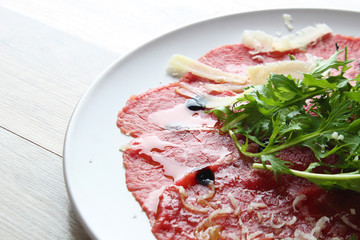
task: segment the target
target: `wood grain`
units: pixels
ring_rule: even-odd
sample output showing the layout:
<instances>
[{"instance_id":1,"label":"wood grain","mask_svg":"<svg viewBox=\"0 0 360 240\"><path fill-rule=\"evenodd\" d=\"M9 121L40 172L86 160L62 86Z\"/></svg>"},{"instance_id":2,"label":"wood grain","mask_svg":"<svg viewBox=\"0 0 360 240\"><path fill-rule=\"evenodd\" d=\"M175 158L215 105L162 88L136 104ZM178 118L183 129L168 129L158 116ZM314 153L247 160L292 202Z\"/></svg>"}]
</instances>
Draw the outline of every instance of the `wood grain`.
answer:
<instances>
[{"instance_id":1,"label":"wood grain","mask_svg":"<svg viewBox=\"0 0 360 240\"><path fill-rule=\"evenodd\" d=\"M328 8L360 11L360 3L356 0L344 0L340 3L334 0L300 0L296 1L278 0L271 1L265 0L244 1L240 0L185 0L181 1L155 0L54 0L50 1L36 0L0 0L0 239L74 239L85 240L90 239L81 226L75 215L65 188L62 165L62 149L67 126L76 104L85 91L103 70L115 60L140 45L162 34L193 22L229 14L265 9L284 8Z\"/></svg>"},{"instance_id":2,"label":"wood grain","mask_svg":"<svg viewBox=\"0 0 360 240\"><path fill-rule=\"evenodd\" d=\"M61 157L49 152L6 130L0 128L0 194L0 239L88 239L87 235L79 223L76 219L67 195L62 172L62 161Z\"/></svg>"},{"instance_id":3,"label":"wood grain","mask_svg":"<svg viewBox=\"0 0 360 240\"><path fill-rule=\"evenodd\" d=\"M0 69L0 79L1 84L0 91L0 126L18 134L58 155L62 155L62 151L65 132L72 113L79 99L84 92L103 70L117 58L117 54L103 50L94 45L72 37L27 18L7 10L0 8L0 50L1 54Z\"/></svg>"}]
</instances>

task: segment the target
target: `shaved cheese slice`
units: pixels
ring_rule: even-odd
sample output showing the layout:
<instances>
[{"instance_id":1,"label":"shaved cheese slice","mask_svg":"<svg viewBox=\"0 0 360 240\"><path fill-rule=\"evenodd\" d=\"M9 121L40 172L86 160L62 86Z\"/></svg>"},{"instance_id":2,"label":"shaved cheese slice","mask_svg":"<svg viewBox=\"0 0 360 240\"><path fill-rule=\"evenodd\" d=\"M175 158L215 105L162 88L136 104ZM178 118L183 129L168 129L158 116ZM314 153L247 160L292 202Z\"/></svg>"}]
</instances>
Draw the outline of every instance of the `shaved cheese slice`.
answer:
<instances>
[{"instance_id":1,"label":"shaved cheese slice","mask_svg":"<svg viewBox=\"0 0 360 240\"><path fill-rule=\"evenodd\" d=\"M285 35L281 37L274 37L262 31L245 30L242 36L242 41L244 45L252 49L254 49L254 53L265 52L278 51L282 52L287 51L294 49L303 49L307 47L311 43L317 40L323 36L327 34L332 32L331 28L325 24L318 24L314 26L310 26L306 27L295 33Z\"/></svg>"},{"instance_id":2,"label":"shaved cheese slice","mask_svg":"<svg viewBox=\"0 0 360 240\"><path fill-rule=\"evenodd\" d=\"M208 83L203 85L207 92L223 92L227 91L238 92L242 92L244 88L248 86L249 85L239 85L226 83L222 84L214 84Z\"/></svg>"},{"instance_id":3,"label":"shaved cheese slice","mask_svg":"<svg viewBox=\"0 0 360 240\"><path fill-rule=\"evenodd\" d=\"M242 87L246 87L246 84L260 85L266 82L271 73L287 75L291 75L293 78L302 79L302 73L310 73L315 68L316 64L315 59L311 59L307 62L294 60L295 61L281 61L253 66L249 66L247 69L248 75L236 74L224 72L219 69L214 68L182 55L175 55L169 60L168 72L174 76L181 76L188 72L190 72L197 76L203 77L219 83L242 85ZM213 89L222 90L224 86L220 85L217 88L216 85L209 85L208 87ZM234 89L239 90L239 87Z\"/></svg>"},{"instance_id":4,"label":"shaved cheese slice","mask_svg":"<svg viewBox=\"0 0 360 240\"><path fill-rule=\"evenodd\" d=\"M265 83L269 77L271 73L278 74L282 74L286 76L290 74L293 78L300 79L304 78L302 73L310 73L314 69L316 65L314 62L292 61L278 61L280 62L268 63L264 65L260 65L252 66L247 69L251 83L255 85L259 85Z\"/></svg>"},{"instance_id":5,"label":"shaved cheese slice","mask_svg":"<svg viewBox=\"0 0 360 240\"><path fill-rule=\"evenodd\" d=\"M202 99L204 103L206 108L215 108L223 106L228 106L233 104L237 102L238 98L243 97L245 93L246 94L250 93L254 89L248 89L242 93L231 96L224 97L211 95L203 92L198 91L197 89L192 87L191 85L183 83L181 83L179 89L178 87L175 91L180 95L192 98L200 98Z\"/></svg>"},{"instance_id":6,"label":"shaved cheese slice","mask_svg":"<svg viewBox=\"0 0 360 240\"><path fill-rule=\"evenodd\" d=\"M209 79L214 81L218 83L223 83L244 84L248 81L248 77L246 75L236 74L225 72L221 70L207 65L199 62L188 57L181 55L177 54L173 55L169 61L167 70L169 74L176 77L182 77L185 73L190 72L197 76Z\"/></svg>"}]
</instances>

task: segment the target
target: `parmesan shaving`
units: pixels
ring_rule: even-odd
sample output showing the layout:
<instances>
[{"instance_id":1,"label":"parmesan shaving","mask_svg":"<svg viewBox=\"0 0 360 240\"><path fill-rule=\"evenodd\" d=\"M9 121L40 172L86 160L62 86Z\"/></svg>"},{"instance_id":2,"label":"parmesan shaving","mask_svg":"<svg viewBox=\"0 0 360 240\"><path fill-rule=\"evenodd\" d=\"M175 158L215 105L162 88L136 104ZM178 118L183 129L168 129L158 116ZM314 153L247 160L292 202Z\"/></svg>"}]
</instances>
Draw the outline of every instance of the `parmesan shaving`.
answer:
<instances>
[{"instance_id":1,"label":"parmesan shaving","mask_svg":"<svg viewBox=\"0 0 360 240\"><path fill-rule=\"evenodd\" d=\"M352 215L356 215L356 211L353 207L352 209L351 207L350 212Z\"/></svg>"},{"instance_id":2,"label":"parmesan shaving","mask_svg":"<svg viewBox=\"0 0 360 240\"><path fill-rule=\"evenodd\" d=\"M263 203L260 203L252 202L248 205L247 212L251 212L258 209L265 208L267 207L267 205Z\"/></svg>"},{"instance_id":3,"label":"parmesan shaving","mask_svg":"<svg viewBox=\"0 0 360 240\"><path fill-rule=\"evenodd\" d=\"M203 208L198 208L186 202L186 199L188 196L185 190L182 186L179 186L178 188L180 195L181 201L185 208L191 211L193 211L201 213L207 213L208 211L207 209Z\"/></svg>"},{"instance_id":4,"label":"parmesan shaving","mask_svg":"<svg viewBox=\"0 0 360 240\"><path fill-rule=\"evenodd\" d=\"M220 225L217 225L209 227L203 232L202 237L201 239L208 240L212 240L219 239L219 238L221 234L220 233L221 227Z\"/></svg>"},{"instance_id":5,"label":"parmesan shaving","mask_svg":"<svg viewBox=\"0 0 360 240\"><path fill-rule=\"evenodd\" d=\"M263 214L260 212L256 212L258 219L258 223L261 223L263 219Z\"/></svg>"},{"instance_id":6,"label":"parmesan shaving","mask_svg":"<svg viewBox=\"0 0 360 240\"><path fill-rule=\"evenodd\" d=\"M292 20L293 20L291 15L289 14L283 14L283 18L285 22L285 25L288 29L290 31L294 29L293 25L291 24Z\"/></svg>"},{"instance_id":7,"label":"parmesan shaving","mask_svg":"<svg viewBox=\"0 0 360 240\"><path fill-rule=\"evenodd\" d=\"M283 221L278 220L279 222L279 224L275 224L274 221L274 217L272 213L271 215L270 222L270 226L273 228L280 228L284 226L285 224L285 222Z\"/></svg>"},{"instance_id":8,"label":"parmesan shaving","mask_svg":"<svg viewBox=\"0 0 360 240\"><path fill-rule=\"evenodd\" d=\"M244 225L242 225L242 230L241 235L242 233L242 239L247 239L247 237L249 233L248 227Z\"/></svg>"},{"instance_id":9,"label":"parmesan shaving","mask_svg":"<svg viewBox=\"0 0 360 240\"><path fill-rule=\"evenodd\" d=\"M286 225L289 226L293 225L297 220L297 217L295 216L290 220L286 221L279 218L277 220L278 224L274 223L275 217L274 219L274 214L271 214L270 221L269 219L270 225L271 227L277 229L281 228Z\"/></svg>"},{"instance_id":10,"label":"parmesan shaving","mask_svg":"<svg viewBox=\"0 0 360 240\"><path fill-rule=\"evenodd\" d=\"M346 216L342 216L341 218L344 223L355 230L360 231L360 228L351 222L350 221Z\"/></svg>"},{"instance_id":11,"label":"parmesan shaving","mask_svg":"<svg viewBox=\"0 0 360 240\"><path fill-rule=\"evenodd\" d=\"M328 217L324 216L318 220L315 226L310 233L305 233L297 229L296 231L295 229L295 235L296 239L301 240L317 240L320 235L321 231L325 228L326 224L331 220Z\"/></svg>"},{"instance_id":12,"label":"parmesan shaving","mask_svg":"<svg viewBox=\"0 0 360 240\"><path fill-rule=\"evenodd\" d=\"M264 62L264 57L260 55L255 55L251 58L260 62Z\"/></svg>"},{"instance_id":13,"label":"parmesan shaving","mask_svg":"<svg viewBox=\"0 0 360 240\"><path fill-rule=\"evenodd\" d=\"M318 220L315 227L314 228L311 232L311 233L315 238L316 236L316 240L319 237L322 230L323 229L324 229L326 225L330 220L328 217L324 216Z\"/></svg>"},{"instance_id":14,"label":"parmesan shaving","mask_svg":"<svg viewBox=\"0 0 360 240\"><path fill-rule=\"evenodd\" d=\"M250 83L254 85L259 85L265 83L269 77L271 73L278 74L290 75L294 78L300 79L304 78L302 73L308 73L315 69L316 63L314 59L309 59L307 62L294 60L295 61L280 61L271 63L261 64L253 66L249 66L247 69L248 76L244 75L228 73L224 72L219 69L213 68L204 64L181 55L175 55L170 59L168 71L172 72L172 75L176 74L181 76L187 72L191 72L195 75L213 80L218 83L227 84L227 85L210 84L205 86L208 92L211 91L231 91L232 88L238 92L245 88L248 85L245 83ZM219 100L232 102L239 96L220 98L212 95L208 95L209 98L213 97L212 102L218 102ZM224 106L224 104L217 103L212 105L216 106ZM235 82L234 79L238 79ZM230 84L231 88L228 88Z\"/></svg>"},{"instance_id":15,"label":"parmesan shaving","mask_svg":"<svg viewBox=\"0 0 360 240\"><path fill-rule=\"evenodd\" d=\"M227 195L230 200L230 202L235 210L236 209L238 208L238 203L230 191Z\"/></svg>"},{"instance_id":16,"label":"parmesan shaving","mask_svg":"<svg viewBox=\"0 0 360 240\"><path fill-rule=\"evenodd\" d=\"M274 238L274 234L273 233L269 233L264 235L266 236L264 237L269 238Z\"/></svg>"},{"instance_id":17,"label":"parmesan shaving","mask_svg":"<svg viewBox=\"0 0 360 240\"><path fill-rule=\"evenodd\" d=\"M256 31L248 30L244 31L242 37L242 41L244 45L252 49L254 49L254 53L277 51L283 52L295 49L303 49L307 47L310 43L314 42L323 36L332 32L331 28L325 24L316 24L318 25L306 27L295 33L285 35L281 37L274 37L262 31Z\"/></svg>"},{"instance_id":18,"label":"parmesan shaving","mask_svg":"<svg viewBox=\"0 0 360 240\"><path fill-rule=\"evenodd\" d=\"M131 144L130 143L126 143L128 144L121 145L119 149L119 151L122 151L123 152L128 149L131 148Z\"/></svg>"},{"instance_id":19,"label":"parmesan shaving","mask_svg":"<svg viewBox=\"0 0 360 240\"><path fill-rule=\"evenodd\" d=\"M205 219L195 228L194 232L194 236L198 239L207 240L218 239L221 235L221 226L219 225L214 225L213 220L215 218L223 216L228 214L232 212L231 208L226 208L222 209L219 209L215 210Z\"/></svg>"},{"instance_id":20,"label":"parmesan shaving","mask_svg":"<svg viewBox=\"0 0 360 240\"><path fill-rule=\"evenodd\" d=\"M208 186L210 190L206 195L200 196L198 200L196 201L199 203L204 203L208 204L207 200L212 198L215 194L215 185L213 184L209 184L209 186Z\"/></svg>"},{"instance_id":21,"label":"parmesan shaving","mask_svg":"<svg viewBox=\"0 0 360 240\"><path fill-rule=\"evenodd\" d=\"M223 92L227 91L238 92L242 92L244 88L245 88L249 85L240 85L227 83L219 84L215 84L207 83L209 84L204 84L204 88L205 88L207 92Z\"/></svg>"},{"instance_id":22,"label":"parmesan shaving","mask_svg":"<svg viewBox=\"0 0 360 240\"><path fill-rule=\"evenodd\" d=\"M302 201L306 200L307 199L306 195L300 195L298 196L294 199L294 200L292 204L293 209L295 212L299 212L299 211L296 206Z\"/></svg>"},{"instance_id":23,"label":"parmesan shaving","mask_svg":"<svg viewBox=\"0 0 360 240\"><path fill-rule=\"evenodd\" d=\"M280 62L268 63L264 65L260 65L252 66L247 69L251 82L255 85L259 85L265 83L271 74L282 74L286 76L289 75L296 79L303 79L303 73L309 73L315 68L316 64L312 62L296 61L278 61Z\"/></svg>"},{"instance_id":24,"label":"parmesan shaving","mask_svg":"<svg viewBox=\"0 0 360 240\"><path fill-rule=\"evenodd\" d=\"M294 217L290 220L285 222L286 225L290 226L294 224L295 224L296 220L297 222L297 217L296 216L292 216Z\"/></svg>"},{"instance_id":25,"label":"parmesan shaving","mask_svg":"<svg viewBox=\"0 0 360 240\"><path fill-rule=\"evenodd\" d=\"M240 239L236 234L232 233L227 236L233 240L240 240Z\"/></svg>"},{"instance_id":26,"label":"parmesan shaving","mask_svg":"<svg viewBox=\"0 0 360 240\"><path fill-rule=\"evenodd\" d=\"M238 98L243 97L243 95L249 93L253 89L249 89L244 92L240 94L237 94L233 96L225 97L215 96L205 93L201 92L197 89L188 84L184 83L181 83L179 89L178 87L175 91L180 95L188 97L193 98L199 97L203 99L207 108L214 108L218 107L231 105L236 102Z\"/></svg>"},{"instance_id":27,"label":"parmesan shaving","mask_svg":"<svg viewBox=\"0 0 360 240\"><path fill-rule=\"evenodd\" d=\"M250 240L255 239L253 238L257 237L263 233L260 231L258 231L253 233L249 235L248 235L247 239Z\"/></svg>"},{"instance_id":28,"label":"parmesan shaving","mask_svg":"<svg viewBox=\"0 0 360 240\"><path fill-rule=\"evenodd\" d=\"M271 73L277 74L290 75L294 78L299 79L303 78L303 73L309 73L315 68L316 64L315 59L309 59L307 62L294 60L295 61L280 61L271 63L261 64L253 66L249 66L247 69L247 75L236 74L224 72L220 69L214 68L182 55L174 55L169 62L168 72L173 75L180 76L188 72L190 72L197 76L203 77L222 84L214 84L204 85L208 92L213 91L218 91L218 92L235 90L238 92L245 88L249 82L254 85L259 85L265 83L269 77ZM229 105L228 102L233 102L240 96L226 97L220 97L209 95L206 96L212 102L214 107ZM228 85L220 85L225 83ZM231 88L228 88L230 84Z\"/></svg>"},{"instance_id":29,"label":"parmesan shaving","mask_svg":"<svg viewBox=\"0 0 360 240\"><path fill-rule=\"evenodd\" d=\"M205 226L207 222L206 219L194 230L194 237L195 235L196 239L203 240L214 240L219 238L220 236L221 227L220 225L210 226ZM202 228L205 228L203 231Z\"/></svg>"},{"instance_id":30,"label":"parmesan shaving","mask_svg":"<svg viewBox=\"0 0 360 240\"><path fill-rule=\"evenodd\" d=\"M213 218L214 218L226 215L230 213L232 212L230 211L232 211L230 207L226 207L228 208L219 209L215 210L210 214L208 218L209 222L212 222Z\"/></svg>"},{"instance_id":31,"label":"parmesan shaving","mask_svg":"<svg viewBox=\"0 0 360 240\"><path fill-rule=\"evenodd\" d=\"M207 65L199 62L188 57L181 55L177 54L173 55L169 61L168 70L167 70L169 74L176 77L180 77L189 72L197 76L209 79L214 81L218 83L224 83L224 82L236 84L244 84L248 81L248 77L245 75L231 73L225 72L221 70Z\"/></svg>"},{"instance_id":32,"label":"parmesan shaving","mask_svg":"<svg viewBox=\"0 0 360 240\"><path fill-rule=\"evenodd\" d=\"M231 205L233 206L234 210L234 215L237 216L240 214L240 206L237 201L234 197L230 191L227 196L229 197Z\"/></svg>"}]
</instances>

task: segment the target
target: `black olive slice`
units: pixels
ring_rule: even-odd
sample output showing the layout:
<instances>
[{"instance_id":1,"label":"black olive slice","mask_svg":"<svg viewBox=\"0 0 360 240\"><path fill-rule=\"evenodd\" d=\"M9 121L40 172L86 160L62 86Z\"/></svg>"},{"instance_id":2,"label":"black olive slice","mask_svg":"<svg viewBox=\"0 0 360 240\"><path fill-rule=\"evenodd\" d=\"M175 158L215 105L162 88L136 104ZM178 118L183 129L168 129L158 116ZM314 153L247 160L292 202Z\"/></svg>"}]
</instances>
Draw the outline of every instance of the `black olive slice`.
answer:
<instances>
[{"instance_id":1,"label":"black olive slice","mask_svg":"<svg viewBox=\"0 0 360 240\"><path fill-rule=\"evenodd\" d=\"M196 182L202 185L207 186L212 183L214 182L215 178L214 172L208 167L205 167L205 168L198 170L196 174Z\"/></svg>"},{"instance_id":2,"label":"black olive slice","mask_svg":"<svg viewBox=\"0 0 360 240\"><path fill-rule=\"evenodd\" d=\"M203 98L199 97L194 97L196 98L192 98L187 101L186 105L188 109L193 111L204 110L206 108L205 103Z\"/></svg>"}]
</instances>

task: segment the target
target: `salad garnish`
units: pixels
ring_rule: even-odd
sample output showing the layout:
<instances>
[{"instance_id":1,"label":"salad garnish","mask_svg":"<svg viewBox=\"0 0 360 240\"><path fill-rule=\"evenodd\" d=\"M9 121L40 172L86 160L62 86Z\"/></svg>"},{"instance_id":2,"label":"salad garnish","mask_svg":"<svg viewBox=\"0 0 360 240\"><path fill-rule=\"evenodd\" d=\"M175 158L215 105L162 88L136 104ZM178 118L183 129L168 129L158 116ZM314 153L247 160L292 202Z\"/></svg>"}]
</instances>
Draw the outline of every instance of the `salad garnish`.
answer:
<instances>
[{"instance_id":1,"label":"salad garnish","mask_svg":"<svg viewBox=\"0 0 360 240\"><path fill-rule=\"evenodd\" d=\"M249 91L244 94L232 105L215 108L209 111L215 115L222 124L221 133L228 133L241 153L248 156L258 158L258 163L253 163L253 168L273 171L276 179L279 174L289 174L307 179L325 189L346 189L360 192L360 102L360 75L352 79L345 77L346 71L351 67L347 65L354 60L347 60L347 49L337 50L328 60L318 60L316 67L312 72L303 74L303 79L294 78L290 75L271 74L267 82L261 85L248 86ZM291 163L283 160L278 157L282 150L290 148L306 147L311 149L316 157L317 161L312 163L303 171L291 169ZM260 146L258 152L248 152L249 143L256 143ZM333 162L325 161L328 156L336 155L337 160ZM239 141L237 135L245 135L245 141ZM341 52L344 56L344 60L338 60Z\"/></svg>"}]
</instances>

